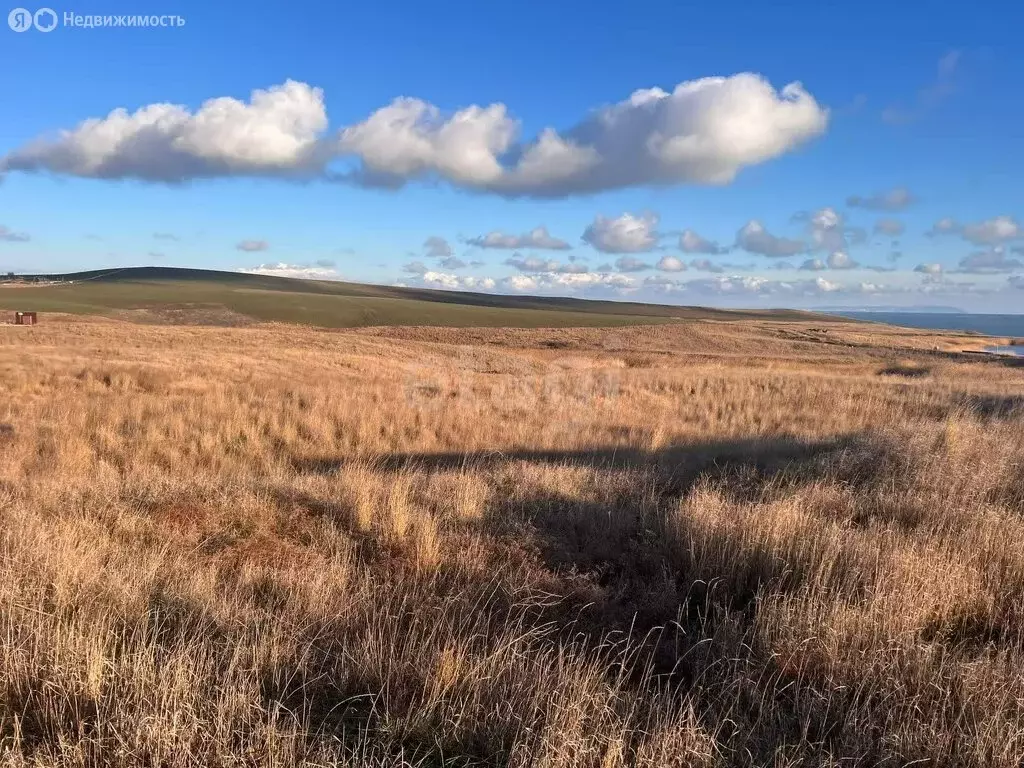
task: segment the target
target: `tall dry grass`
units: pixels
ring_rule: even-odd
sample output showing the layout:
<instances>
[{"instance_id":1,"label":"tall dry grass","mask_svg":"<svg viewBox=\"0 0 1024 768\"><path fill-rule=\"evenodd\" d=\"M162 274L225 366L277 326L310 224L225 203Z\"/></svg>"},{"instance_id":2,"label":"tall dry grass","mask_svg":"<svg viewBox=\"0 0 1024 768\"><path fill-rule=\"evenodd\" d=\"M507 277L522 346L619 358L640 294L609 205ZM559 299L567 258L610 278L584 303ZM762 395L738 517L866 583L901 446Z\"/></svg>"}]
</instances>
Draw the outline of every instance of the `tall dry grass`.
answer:
<instances>
[{"instance_id":1,"label":"tall dry grass","mask_svg":"<svg viewBox=\"0 0 1024 768\"><path fill-rule=\"evenodd\" d=\"M555 332L331 333L294 328L184 329L81 320L0 332L0 764L14 766L673 766L1020 766L1024 748L1024 368L937 356L932 339L891 335L874 347L859 326L836 326L823 341L796 326L689 324L674 328Z\"/></svg>"}]
</instances>

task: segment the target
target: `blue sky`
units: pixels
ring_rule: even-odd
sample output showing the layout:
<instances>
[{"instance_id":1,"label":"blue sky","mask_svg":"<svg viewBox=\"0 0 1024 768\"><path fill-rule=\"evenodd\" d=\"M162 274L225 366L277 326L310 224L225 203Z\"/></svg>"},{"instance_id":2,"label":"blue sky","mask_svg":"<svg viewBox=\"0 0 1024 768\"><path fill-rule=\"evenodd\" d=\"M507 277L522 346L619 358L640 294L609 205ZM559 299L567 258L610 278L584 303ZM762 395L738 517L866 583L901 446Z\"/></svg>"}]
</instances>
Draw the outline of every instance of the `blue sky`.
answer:
<instances>
[{"instance_id":1,"label":"blue sky","mask_svg":"<svg viewBox=\"0 0 1024 768\"><path fill-rule=\"evenodd\" d=\"M43 272L150 264L232 269L434 287L734 306L953 306L975 311L1024 311L1024 154L1021 150L1023 57L1018 38L1024 13L1018 4L931 5L926 12L906 4L753 3L525 3L221 4L149 1L52 7L62 22L52 32L0 30L0 271ZM63 24L64 15L177 15L184 26L83 28Z\"/></svg>"}]
</instances>

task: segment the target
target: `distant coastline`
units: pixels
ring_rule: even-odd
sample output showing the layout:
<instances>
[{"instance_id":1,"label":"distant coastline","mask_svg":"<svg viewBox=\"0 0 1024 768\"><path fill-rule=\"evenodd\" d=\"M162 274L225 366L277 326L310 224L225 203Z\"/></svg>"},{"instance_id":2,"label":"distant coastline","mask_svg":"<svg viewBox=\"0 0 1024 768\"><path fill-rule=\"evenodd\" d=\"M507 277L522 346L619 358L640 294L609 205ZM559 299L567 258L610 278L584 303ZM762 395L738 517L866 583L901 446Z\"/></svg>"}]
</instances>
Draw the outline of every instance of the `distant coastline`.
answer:
<instances>
[{"instance_id":1,"label":"distant coastline","mask_svg":"<svg viewBox=\"0 0 1024 768\"><path fill-rule=\"evenodd\" d=\"M976 314L953 312L926 312L845 311L831 311L828 313L854 319L929 330L945 330L969 332L1002 337L1024 338L1024 315L998 314Z\"/></svg>"}]
</instances>

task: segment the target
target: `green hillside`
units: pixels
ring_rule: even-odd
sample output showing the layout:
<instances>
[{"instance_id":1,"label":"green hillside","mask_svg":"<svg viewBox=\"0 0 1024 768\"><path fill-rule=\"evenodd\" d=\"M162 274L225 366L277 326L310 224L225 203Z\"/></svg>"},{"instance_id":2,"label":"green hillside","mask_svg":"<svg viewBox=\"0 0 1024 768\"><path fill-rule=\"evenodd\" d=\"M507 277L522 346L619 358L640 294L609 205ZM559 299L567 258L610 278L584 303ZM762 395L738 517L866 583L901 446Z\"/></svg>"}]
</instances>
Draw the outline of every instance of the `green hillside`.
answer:
<instances>
[{"instance_id":1,"label":"green hillside","mask_svg":"<svg viewBox=\"0 0 1024 768\"><path fill-rule=\"evenodd\" d=\"M283 321L335 328L386 325L533 327L607 326L659 323L690 319L802 319L812 315L789 310L741 311L552 297L511 296L296 279L238 273L159 267L138 268L35 276L56 283L0 287L0 308L87 314L107 314L128 310L225 310L260 321Z\"/></svg>"}]
</instances>

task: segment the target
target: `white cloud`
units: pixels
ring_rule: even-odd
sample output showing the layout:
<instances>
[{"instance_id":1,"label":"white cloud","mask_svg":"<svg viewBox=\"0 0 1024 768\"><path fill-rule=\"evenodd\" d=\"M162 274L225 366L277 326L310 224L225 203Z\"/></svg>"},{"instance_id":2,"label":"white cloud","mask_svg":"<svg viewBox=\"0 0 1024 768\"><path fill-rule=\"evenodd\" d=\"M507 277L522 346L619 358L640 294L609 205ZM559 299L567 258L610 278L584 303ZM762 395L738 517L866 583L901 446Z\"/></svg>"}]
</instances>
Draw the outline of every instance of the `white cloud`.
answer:
<instances>
[{"instance_id":1,"label":"white cloud","mask_svg":"<svg viewBox=\"0 0 1024 768\"><path fill-rule=\"evenodd\" d=\"M723 267L714 263L707 259L695 259L690 262L690 266L695 270L713 273L720 273L724 271Z\"/></svg>"},{"instance_id":2,"label":"white cloud","mask_svg":"<svg viewBox=\"0 0 1024 768\"><path fill-rule=\"evenodd\" d=\"M28 234L14 231L5 226L0 226L0 241L7 242L26 242L31 239Z\"/></svg>"},{"instance_id":3,"label":"white cloud","mask_svg":"<svg viewBox=\"0 0 1024 768\"><path fill-rule=\"evenodd\" d=\"M493 290L496 286L496 282L493 278L487 277L478 277L468 276L462 278L462 283L465 287L474 289Z\"/></svg>"},{"instance_id":4,"label":"white cloud","mask_svg":"<svg viewBox=\"0 0 1024 768\"><path fill-rule=\"evenodd\" d=\"M503 283L512 290L520 292L526 292L538 289L538 280L535 276L521 275L512 275L504 279Z\"/></svg>"},{"instance_id":5,"label":"white cloud","mask_svg":"<svg viewBox=\"0 0 1024 768\"><path fill-rule=\"evenodd\" d=\"M636 272L651 269L650 264L634 256L625 255L627 256L620 256L615 262L616 269L620 272Z\"/></svg>"},{"instance_id":6,"label":"white cloud","mask_svg":"<svg viewBox=\"0 0 1024 768\"><path fill-rule=\"evenodd\" d=\"M837 283L829 281L823 278L818 278L813 281L813 286L814 290L824 293L830 293L842 290L842 286Z\"/></svg>"},{"instance_id":7,"label":"white cloud","mask_svg":"<svg viewBox=\"0 0 1024 768\"><path fill-rule=\"evenodd\" d=\"M926 275L935 276L943 274L943 268L941 264L935 263L924 263L916 266L914 270L915 272L922 273Z\"/></svg>"},{"instance_id":8,"label":"white cloud","mask_svg":"<svg viewBox=\"0 0 1024 768\"><path fill-rule=\"evenodd\" d=\"M917 200L912 193L906 187L897 187L886 191L877 193L867 196L853 195L847 198L847 206L878 211L901 211Z\"/></svg>"},{"instance_id":9,"label":"white cloud","mask_svg":"<svg viewBox=\"0 0 1024 768\"><path fill-rule=\"evenodd\" d=\"M493 231L483 236L466 240L467 244L482 248L501 249L528 249L569 250L572 246L567 242L558 238L551 236L545 227L540 226L523 235L513 235L505 234L499 231Z\"/></svg>"},{"instance_id":10,"label":"white cloud","mask_svg":"<svg viewBox=\"0 0 1024 768\"><path fill-rule=\"evenodd\" d=\"M735 245L749 252L771 257L785 257L798 254L807 250L807 245L803 241L774 236L766 230L763 224L756 220L751 220L738 231Z\"/></svg>"},{"instance_id":11,"label":"white cloud","mask_svg":"<svg viewBox=\"0 0 1024 768\"><path fill-rule=\"evenodd\" d=\"M339 154L354 156L361 165L351 180L391 179L395 184L420 176L438 176L458 185L513 195L556 196L653 184L663 185L686 183L721 184L730 182L742 168L775 158L824 133L829 115L799 83L791 83L778 92L760 75L743 73L728 77L712 77L680 83L671 93L655 88L635 91L627 100L597 109L563 135L548 127L532 142L518 143L519 123L509 116L506 105L471 106L446 117L438 107L417 99L399 98L360 123L342 131L337 147Z\"/></svg>"},{"instance_id":12,"label":"white cloud","mask_svg":"<svg viewBox=\"0 0 1024 768\"><path fill-rule=\"evenodd\" d=\"M372 181L376 176L388 180L391 185L399 185L408 179L435 174L462 186L487 187L500 181L505 171L498 158L512 148L518 129L516 122L508 116L505 104L494 104L487 107L472 106L457 112L446 119L439 108L416 98L397 98L389 105L378 110L364 121L342 130L337 143L338 154L356 156L362 164L361 175L352 178Z\"/></svg>"},{"instance_id":13,"label":"white cloud","mask_svg":"<svg viewBox=\"0 0 1024 768\"><path fill-rule=\"evenodd\" d=\"M556 260L539 258L535 256L525 256L517 253L505 260L504 264L515 268L524 273L531 273L552 272L568 274L575 274L588 272L586 265L574 262L562 263Z\"/></svg>"},{"instance_id":14,"label":"white cloud","mask_svg":"<svg viewBox=\"0 0 1024 768\"><path fill-rule=\"evenodd\" d=\"M822 271L828 269L828 265L823 260L815 258L805 260L799 268L800 270L809 271Z\"/></svg>"},{"instance_id":15,"label":"white cloud","mask_svg":"<svg viewBox=\"0 0 1024 768\"><path fill-rule=\"evenodd\" d=\"M321 90L292 80L265 90L254 90L248 103L229 97L210 99L192 114L185 106L163 103L151 104L131 113L119 107L105 117L89 119L50 138L40 138L0 158L0 174L9 171L44 171L81 177L142 180L174 183L196 178L241 175L306 175L320 173L323 163L319 143L328 123Z\"/></svg>"},{"instance_id":16,"label":"white cloud","mask_svg":"<svg viewBox=\"0 0 1024 768\"><path fill-rule=\"evenodd\" d=\"M960 260L958 272L981 274L989 273L1005 273L1024 269L1024 262L1018 259L1009 257L1004 246L996 246L987 250L972 253Z\"/></svg>"},{"instance_id":17,"label":"white cloud","mask_svg":"<svg viewBox=\"0 0 1024 768\"><path fill-rule=\"evenodd\" d=\"M402 270L408 274L422 275L426 274L430 269L426 265L419 261L414 261L403 265Z\"/></svg>"},{"instance_id":18,"label":"white cloud","mask_svg":"<svg viewBox=\"0 0 1024 768\"><path fill-rule=\"evenodd\" d=\"M243 240L236 244L236 249L245 252L259 252L269 250L269 245L266 241L258 240Z\"/></svg>"},{"instance_id":19,"label":"white cloud","mask_svg":"<svg viewBox=\"0 0 1024 768\"><path fill-rule=\"evenodd\" d=\"M1024 238L1024 230L1014 217L1006 215L1002 215L971 224L961 225L953 219L948 217L938 220L925 234L929 236L959 234L963 239L976 245L996 245L1017 239Z\"/></svg>"},{"instance_id":20,"label":"white cloud","mask_svg":"<svg viewBox=\"0 0 1024 768\"><path fill-rule=\"evenodd\" d=\"M604 288L620 293L634 290L637 284L635 278L623 274L604 272L565 273L546 272L527 275L512 275L501 281L508 289L520 292L559 290L589 290L599 288Z\"/></svg>"},{"instance_id":21,"label":"white cloud","mask_svg":"<svg viewBox=\"0 0 1024 768\"><path fill-rule=\"evenodd\" d=\"M421 275L421 279L424 284L447 289L456 289L462 286L459 276L451 274L429 270Z\"/></svg>"},{"instance_id":22,"label":"white cloud","mask_svg":"<svg viewBox=\"0 0 1024 768\"><path fill-rule=\"evenodd\" d=\"M905 230L905 226L903 222L895 219L888 218L884 218L877 221L874 226L874 232L886 235L890 237L897 237L903 234Z\"/></svg>"},{"instance_id":23,"label":"white cloud","mask_svg":"<svg viewBox=\"0 0 1024 768\"><path fill-rule=\"evenodd\" d=\"M430 287L451 290L493 290L496 286L496 281L492 278L486 277L464 276L430 270L423 273L420 279L423 284Z\"/></svg>"},{"instance_id":24,"label":"white cloud","mask_svg":"<svg viewBox=\"0 0 1024 768\"><path fill-rule=\"evenodd\" d=\"M642 286L660 292L669 293L669 292L685 290L686 283L685 282L662 275L646 277Z\"/></svg>"},{"instance_id":25,"label":"white cloud","mask_svg":"<svg viewBox=\"0 0 1024 768\"><path fill-rule=\"evenodd\" d=\"M953 219L949 217L944 217L935 222L929 230L925 234L931 237L942 235L959 233L962 227Z\"/></svg>"},{"instance_id":26,"label":"white cloud","mask_svg":"<svg viewBox=\"0 0 1024 768\"><path fill-rule=\"evenodd\" d=\"M807 230L810 241L810 250L815 251L821 250L831 252L841 251L845 252L853 245L860 244L867 240L867 234L861 227L850 227L846 225L845 217L833 208L825 207L807 215Z\"/></svg>"},{"instance_id":27,"label":"white cloud","mask_svg":"<svg viewBox=\"0 0 1024 768\"><path fill-rule=\"evenodd\" d=\"M844 251L835 251L828 256L827 263L830 269L840 270L853 269L858 268L859 264L855 261Z\"/></svg>"},{"instance_id":28,"label":"white cloud","mask_svg":"<svg viewBox=\"0 0 1024 768\"><path fill-rule=\"evenodd\" d=\"M1024 237L1024 231L1016 220L1010 216L998 216L987 220L973 224L964 225L961 230L963 238L977 245L993 245Z\"/></svg>"},{"instance_id":29,"label":"white cloud","mask_svg":"<svg viewBox=\"0 0 1024 768\"><path fill-rule=\"evenodd\" d=\"M656 230L659 220L657 215L648 213L637 216L630 213L625 213L616 218L608 218L600 215L596 216L594 222L587 227L582 236L583 240L599 251L606 253L635 253L651 251L657 246L660 237Z\"/></svg>"},{"instance_id":30,"label":"white cloud","mask_svg":"<svg viewBox=\"0 0 1024 768\"><path fill-rule=\"evenodd\" d=\"M682 260L675 256L669 255L664 255L658 262L656 266L658 270L666 272L678 272L686 270L686 265Z\"/></svg>"},{"instance_id":31,"label":"white cloud","mask_svg":"<svg viewBox=\"0 0 1024 768\"><path fill-rule=\"evenodd\" d=\"M692 230L685 229L679 239L679 249L686 253L694 253L714 255L724 253L729 249L723 248L716 243L701 236Z\"/></svg>"},{"instance_id":32,"label":"white cloud","mask_svg":"<svg viewBox=\"0 0 1024 768\"><path fill-rule=\"evenodd\" d=\"M322 90L294 80L252 93L248 103L229 97L210 99L193 112L185 106L157 102L132 112L121 108L48 138L37 139L0 159L0 174L10 171L44 171L82 177L178 182L199 178L239 175L318 177L365 185L397 187L415 178L439 177L461 187L513 196L553 197L646 185L727 184L744 168L779 157L826 132L829 113L796 81L778 90L758 74L742 73L726 77L711 77L679 83L670 93L657 88L637 90L621 102L598 108L563 133L547 127L531 140L520 140L521 126L504 104L472 105L448 114L436 106L416 98L399 98L333 136L326 135L328 122ZM327 167L335 160L352 160L355 166L341 171Z\"/></svg>"},{"instance_id":33,"label":"white cloud","mask_svg":"<svg viewBox=\"0 0 1024 768\"><path fill-rule=\"evenodd\" d=\"M304 279L327 280L339 280L343 278L335 269L306 265L297 265L280 262L276 263L261 264L255 267L239 269L236 271L247 274L262 275Z\"/></svg>"}]
</instances>

